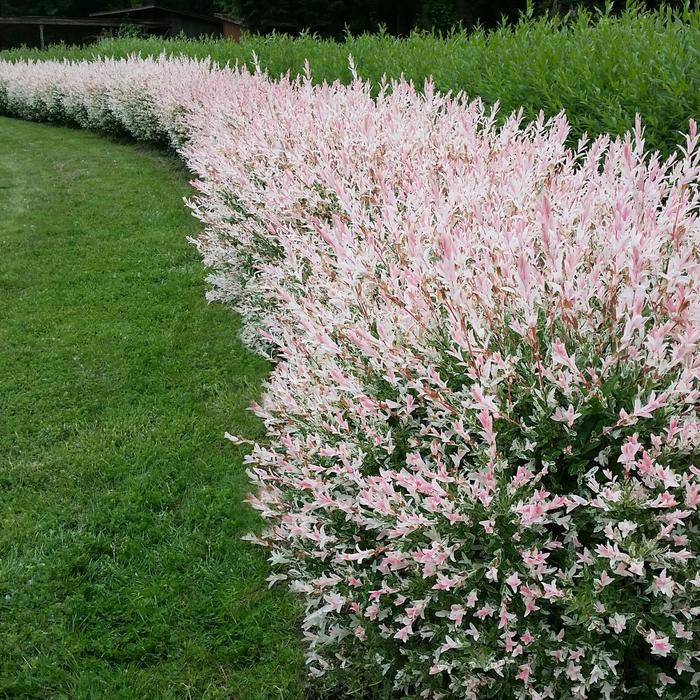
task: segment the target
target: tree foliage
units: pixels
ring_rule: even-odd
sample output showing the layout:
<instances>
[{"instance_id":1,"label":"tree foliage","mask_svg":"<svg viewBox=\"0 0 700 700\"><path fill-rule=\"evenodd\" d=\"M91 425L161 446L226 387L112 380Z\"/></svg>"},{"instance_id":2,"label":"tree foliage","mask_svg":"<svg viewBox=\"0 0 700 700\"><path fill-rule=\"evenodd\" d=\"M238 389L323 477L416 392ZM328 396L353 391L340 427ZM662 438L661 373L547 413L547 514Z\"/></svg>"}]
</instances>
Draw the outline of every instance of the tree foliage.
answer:
<instances>
[{"instance_id":1,"label":"tree foliage","mask_svg":"<svg viewBox=\"0 0 700 700\"><path fill-rule=\"evenodd\" d=\"M535 13L565 14L584 7L589 10L606 8L607 0L535 0L529 4L527 0L293 0L217 0L221 9L241 17L252 30L266 32L275 29L283 31L309 30L324 36L340 36L347 30L353 33L377 31L382 25L392 34L406 34L415 29L447 31L460 25L467 27L481 26L494 27L503 21L513 21L530 6ZM652 9L664 4L680 6L684 0L644 0L639 4ZM624 9L624 3L620 3L620 9Z\"/></svg>"},{"instance_id":2,"label":"tree foliage","mask_svg":"<svg viewBox=\"0 0 700 700\"><path fill-rule=\"evenodd\" d=\"M241 18L252 31L266 33L272 31L295 33L306 30L328 37L340 37L347 31L356 34L377 31L384 26L389 33L403 35L415 30L433 30L445 32L460 25L494 27L504 20L512 21L528 8L528 0L162 0L162 4L171 8L206 14L224 12ZM87 16L91 13L145 3L150 0L37 0L0 0L0 16L27 15ZM566 14L582 6L589 10L606 6L605 0L534 0L532 7L536 13ZM641 4L651 8L659 7L663 0L646 0ZM681 5L684 0L672 0L666 4Z\"/></svg>"}]
</instances>

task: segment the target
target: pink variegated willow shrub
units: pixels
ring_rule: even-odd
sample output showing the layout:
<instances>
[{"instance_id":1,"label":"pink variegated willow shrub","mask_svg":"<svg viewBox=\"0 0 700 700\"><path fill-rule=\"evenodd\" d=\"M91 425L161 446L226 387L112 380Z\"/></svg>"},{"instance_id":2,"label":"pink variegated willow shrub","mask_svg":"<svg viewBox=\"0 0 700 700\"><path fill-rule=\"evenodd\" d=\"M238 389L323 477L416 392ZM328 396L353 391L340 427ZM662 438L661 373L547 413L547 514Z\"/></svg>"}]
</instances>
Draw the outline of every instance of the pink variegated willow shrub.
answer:
<instances>
[{"instance_id":1,"label":"pink variegated willow shrub","mask_svg":"<svg viewBox=\"0 0 700 700\"><path fill-rule=\"evenodd\" d=\"M213 296L234 303L243 316L247 341L277 359L257 412L269 434L247 457L256 493L249 499L267 521L267 530L250 538L271 549L272 582L284 582L306 602L303 624L309 670L319 683L426 698L599 698L700 696L700 464L700 245L698 133L693 123L684 145L667 161L645 151L642 129L614 142L606 137L569 149L565 117L524 125L516 114L499 127L483 104L394 83L373 99L366 84L312 86L309 79L271 81L263 74L160 60L162 73L133 59L109 65L127 87L131 68L148 100L121 103L129 88L94 94L111 118L139 125L133 110L151 109L154 133L166 134L198 176L193 210L206 226L197 243L212 271ZM37 110L12 78L12 69L0 63L0 103L6 111Z\"/></svg>"}]
</instances>

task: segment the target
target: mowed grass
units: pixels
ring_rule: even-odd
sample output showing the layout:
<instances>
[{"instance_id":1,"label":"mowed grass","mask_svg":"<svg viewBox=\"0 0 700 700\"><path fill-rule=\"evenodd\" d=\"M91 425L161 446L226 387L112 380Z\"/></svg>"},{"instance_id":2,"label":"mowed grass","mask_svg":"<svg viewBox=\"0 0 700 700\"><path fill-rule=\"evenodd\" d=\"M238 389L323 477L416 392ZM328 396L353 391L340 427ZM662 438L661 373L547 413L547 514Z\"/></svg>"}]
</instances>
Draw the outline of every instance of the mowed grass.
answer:
<instances>
[{"instance_id":1,"label":"mowed grass","mask_svg":"<svg viewBox=\"0 0 700 700\"><path fill-rule=\"evenodd\" d=\"M173 157L81 132L1 118L0 133L0 698L300 698L304 676L296 629L297 609L288 596L267 589L265 553L239 538L260 523L242 500L248 488L240 450L223 440L224 431L259 437L262 426L246 408L259 392L269 365L239 345L234 314L204 301L204 273L196 251L185 241L198 227L181 203L188 191L187 176Z\"/></svg>"}]
</instances>

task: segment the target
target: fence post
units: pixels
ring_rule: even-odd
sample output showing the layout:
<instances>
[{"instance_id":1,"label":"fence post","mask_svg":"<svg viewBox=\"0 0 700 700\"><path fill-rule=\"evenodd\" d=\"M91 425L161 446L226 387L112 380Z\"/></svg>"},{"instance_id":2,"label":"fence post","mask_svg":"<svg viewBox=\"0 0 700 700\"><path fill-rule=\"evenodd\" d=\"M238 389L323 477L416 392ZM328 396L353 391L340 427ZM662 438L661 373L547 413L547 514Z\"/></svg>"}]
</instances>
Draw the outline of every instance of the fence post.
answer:
<instances>
[{"instance_id":1,"label":"fence post","mask_svg":"<svg viewBox=\"0 0 700 700\"><path fill-rule=\"evenodd\" d=\"M45 48L44 29L44 25L40 23L39 27L40 43L40 47L43 51Z\"/></svg>"}]
</instances>

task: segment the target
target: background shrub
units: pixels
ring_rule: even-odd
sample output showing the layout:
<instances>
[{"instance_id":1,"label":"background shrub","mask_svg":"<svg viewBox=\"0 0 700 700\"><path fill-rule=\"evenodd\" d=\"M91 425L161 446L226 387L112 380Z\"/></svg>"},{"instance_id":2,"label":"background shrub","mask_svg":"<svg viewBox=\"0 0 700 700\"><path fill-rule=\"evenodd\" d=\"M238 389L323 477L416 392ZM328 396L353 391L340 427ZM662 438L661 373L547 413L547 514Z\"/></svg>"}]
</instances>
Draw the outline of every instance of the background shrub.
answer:
<instances>
[{"instance_id":1,"label":"background shrub","mask_svg":"<svg viewBox=\"0 0 700 700\"><path fill-rule=\"evenodd\" d=\"M216 61L253 65L253 53L272 76L303 74L304 60L309 60L315 81L351 80L347 55L353 55L359 76L372 82L375 95L384 74L391 79L403 74L420 88L430 75L437 89L481 97L488 104L500 102L502 115L522 107L527 119L535 118L541 109L549 117L565 108L571 127L571 144L586 131L592 136L602 133L621 134L632 126L636 112L643 116L648 146L670 153L690 119L700 115L700 14L697 10L642 12L631 7L619 16L580 13L574 18L523 18L514 26L504 26L494 31L455 32L442 37L417 32L404 40L386 35L360 35L338 42L306 36L245 36L239 44L219 40L203 41L148 39L114 39L83 47L53 46L47 52L22 50L0 53L10 61L20 57L49 58L89 58L93 56L124 57L131 54L209 57Z\"/></svg>"}]
</instances>

